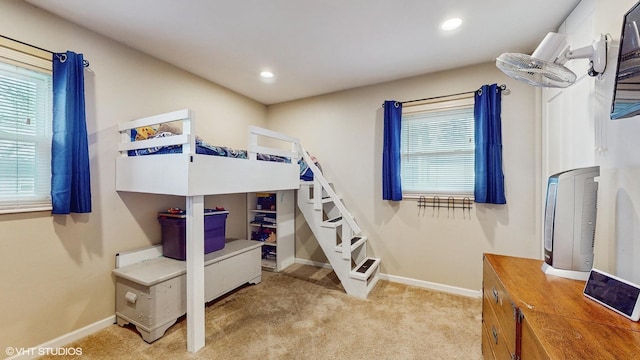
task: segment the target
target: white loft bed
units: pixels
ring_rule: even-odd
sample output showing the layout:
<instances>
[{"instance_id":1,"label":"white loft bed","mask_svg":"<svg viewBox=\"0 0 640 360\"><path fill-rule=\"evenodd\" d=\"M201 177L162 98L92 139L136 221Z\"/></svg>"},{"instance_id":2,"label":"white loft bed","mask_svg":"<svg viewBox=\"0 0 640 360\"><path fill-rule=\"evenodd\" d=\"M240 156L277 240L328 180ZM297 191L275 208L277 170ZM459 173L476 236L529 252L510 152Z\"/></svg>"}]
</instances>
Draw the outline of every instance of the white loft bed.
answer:
<instances>
[{"instance_id":1,"label":"white loft bed","mask_svg":"<svg viewBox=\"0 0 640 360\"><path fill-rule=\"evenodd\" d=\"M299 156L299 140L276 132L252 126L249 129L247 159L240 159L200 154L196 153L195 121L191 111L187 109L138 119L119 124L118 131L122 134L118 150L120 154L116 161L116 190L121 191L185 196L187 258L186 262L187 282L187 349L192 353L205 346L204 315L204 195L257 192L292 189L298 189L300 185L298 160ZM181 122L181 134L165 137L132 142L131 133L136 128L172 123ZM129 151L171 145L182 145L182 153L129 156ZM257 154L265 154L289 158L290 163L257 160ZM265 139L268 143L274 139L291 145L289 150L265 146L260 139Z\"/></svg>"},{"instance_id":2,"label":"white loft bed","mask_svg":"<svg viewBox=\"0 0 640 360\"><path fill-rule=\"evenodd\" d=\"M269 191L299 188L299 139L254 126L249 126L248 159L239 159L200 154L196 154L195 135L195 122L191 111L186 109L121 123L118 127L121 137L119 148L121 156L116 159L116 190L123 191L190 196ZM182 134L178 135L139 141L131 141L131 131L137 128L180 122L182 126ZM159 154L140 156L128 156L128 151L169 145L181 145L184 151L179 154ZM260 139L273 139L290 144L290 149L286 150L259 145ZM258 153L290 158L292 163L263 161L255 159Z\"/></svg>"}]
</instances>

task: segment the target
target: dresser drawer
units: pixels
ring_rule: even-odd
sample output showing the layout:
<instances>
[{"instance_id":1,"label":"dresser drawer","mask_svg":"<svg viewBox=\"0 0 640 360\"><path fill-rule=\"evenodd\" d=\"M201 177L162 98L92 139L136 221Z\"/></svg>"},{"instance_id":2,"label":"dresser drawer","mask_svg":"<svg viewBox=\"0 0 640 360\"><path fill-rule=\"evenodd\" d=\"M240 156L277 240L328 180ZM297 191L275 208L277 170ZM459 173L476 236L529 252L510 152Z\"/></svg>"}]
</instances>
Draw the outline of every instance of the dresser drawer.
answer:
<instances>
[{"instance_id":1,"label":"dresser drawer","mask_svg":"<svg viewBox=\"0 0 640 360\"><path fill-rule=\"evenodd\" d=\"M543 347L540 343L538 338L533 332L526 318L524 318L522 322L521 350L521 360L539 360L550 359L549 355L545 351Z\"/></svg>"},{"instance_id":2,"label":"dresser drawer","mask_svg":"<svg viewBox=\"0 0 640 360\"><path fill-rule=\"evenodd\" d=\"M484 323L483 322L482 329L482 346L481 350L482 350L483 359L487 360L488 359L498 359L493 351L493 350L491 342L493 341L488 332Z\"/></svg>"},{"instance_id":3,"label":"dresser drawer","mask_svg":"<svg viewBox=\"0 0 640 360\"><path fill-rule=\"evenodd\" d=\"M483 268L483 312L485 302L491 308L497 318L497 321L501 327L509 349L512 353L516 353L516 336L518 324L516 320L517 309L508 295L492 267L485 258Z\"/></svg>"},{"instance_id":4,"label":"dresser drawer","mask_svg":"<svg viewBox=\"0 0 640 360\"><path fill-rule=\"evenodd\" d=\"M482 347L484 356L488 359L492 358L499 359L511 359L513 353L509 348L504 332L490 304L485 299L483 302L482 320L483 324L483 330ZM485 352L485 348L490 350Z\"/></svg>"}]
</instances>

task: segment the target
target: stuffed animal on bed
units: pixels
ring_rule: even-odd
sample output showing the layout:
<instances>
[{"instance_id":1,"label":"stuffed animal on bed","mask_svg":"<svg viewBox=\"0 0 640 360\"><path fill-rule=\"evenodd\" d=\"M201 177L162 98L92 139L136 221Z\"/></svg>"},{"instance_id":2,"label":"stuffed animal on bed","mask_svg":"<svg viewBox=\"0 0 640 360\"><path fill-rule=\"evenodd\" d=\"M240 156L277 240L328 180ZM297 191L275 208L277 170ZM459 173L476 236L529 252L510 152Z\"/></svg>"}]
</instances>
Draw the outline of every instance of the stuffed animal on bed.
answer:
<instances>
[{"instance_id":1,"label":"stuffed animal on bed","mask_svg":"<svg viewBox=\"0 0 640 360\"><path fill-rule=\"evenodd\" d=\"M162 123L158 128L157 132L168 132L173 134L178 135L182 134L182 129L177 126L173 124L166 123Z\"/></svg>"},{"instance_id":2,"label":"stuffed animal on bed","mask_svg":"<svg viewBox=\"0 0 640 360\"><path fill-rule=\"evenodd\" d=\"M136 141L145 140L151 138L156 132L152 127L148 126L143 126L145 127L140 127L135 129L135 139Z\"/></svg>"}]
</instances>

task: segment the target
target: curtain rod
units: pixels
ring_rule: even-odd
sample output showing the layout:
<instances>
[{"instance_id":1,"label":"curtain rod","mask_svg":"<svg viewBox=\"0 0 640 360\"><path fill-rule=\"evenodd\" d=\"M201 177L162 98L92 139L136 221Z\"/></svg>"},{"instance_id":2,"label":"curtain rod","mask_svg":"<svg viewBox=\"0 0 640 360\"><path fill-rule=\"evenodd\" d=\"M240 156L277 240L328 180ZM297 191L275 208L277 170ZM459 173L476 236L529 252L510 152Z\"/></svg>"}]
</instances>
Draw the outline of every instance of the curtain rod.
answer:
<instances>
[{"instance_id":1,"label":"curtain rod","mask_svg":"<svg viewBox=\"0 0 640 360\"><path fill-rule=\"evenodd\" d=\"M415 102L431 100L443 98L469 94L470 94L474 93L480 89L477 90L458 93L446 95L432 97L419 99L404 101L400 103L405 104ZM506 84L502 84L498 87L503 91L507 90ZM508 95L508 92L506 92L505 95Z\"/></svg>"},{"instance_id":2,"label":"curtain rod","mask_svg":"<svg viewBox=\"0 0 640 360\"><path fill-rule=\"evenodd\" d=\"M22 41L5 36L0 34L0 37L10 40L23 45L28 46L35 49L49 53L53 55L56 54L55 52L36 46ZM89 67L89 61L83 59L83 63L84 67Z\"/></svg>"},{"instance_id":3,"label":"curtain rod","mask_svg":"<svg viewBox=\"0 0 640 360\"><path fill-rule=\"evenodd\" d=\"M404 104L423 101L439 99L444 98L452 97L474 93L480 89L473 91L462 92L453 94L431 97L419 99L405 101L401 102L397 102L397 103ZM505 93L503 94L507 95L510 93L506 85L502 84L498 87ZM384 102L382 105L383 109L384 107Z\"/></svg>"}]
</instances>

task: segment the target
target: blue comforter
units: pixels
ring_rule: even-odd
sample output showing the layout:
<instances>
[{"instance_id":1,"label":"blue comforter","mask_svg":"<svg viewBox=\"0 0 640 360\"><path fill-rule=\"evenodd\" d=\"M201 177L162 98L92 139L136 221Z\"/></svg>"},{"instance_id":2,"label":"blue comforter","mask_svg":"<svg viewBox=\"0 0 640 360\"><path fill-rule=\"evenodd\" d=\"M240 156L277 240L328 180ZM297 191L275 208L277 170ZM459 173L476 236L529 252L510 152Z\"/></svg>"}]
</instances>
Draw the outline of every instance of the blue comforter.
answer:
<instances>
[{"instance_id":1,"label":"blue comforter","mask_svg":"<svg viewBox=\"0 0 640 360\"><path fill-rule=\"evenodd\" d=\"M198 138L196 140L196 153L206 155L229 157L241 159L247 159L247 151L234 149L224 146L217 146L211 145ZM182 153L182 145L172 145L132 150L128 152L128 156L142 156L160 154ZM257 160L277 162L291 163L291 159L287 157L257 153ZM313 180L313 174L304 160L300 159L298 163L300 166L300 177L302 180L309 181ZM175 134L162 132L154 135L154 137L160 137L171 136ZM316 163L317 167L320 164Z\"/></svg>"},{"instance_id":2,"label":"blue comforter","mask_svg":"<svg viewBox=\"0 0 640 360\"><path fill-rule=\"evenodd\" d=\"M243 159L247 159L247 150L236 150L228 147L211 145L198 138L196 140L196 153L199 154L237 158ZM161 154L182 153L182 145L172 145L170 146L164 146L132 150L128 152L128 156L139 156ZM289 158L266 154L257 154L258 160L280 162L290 163L292 161ZM172 133L164 132L166 133L159 133L154 135L154 138L161 137L172 136Z\"/></svg>"}]
</instances>

